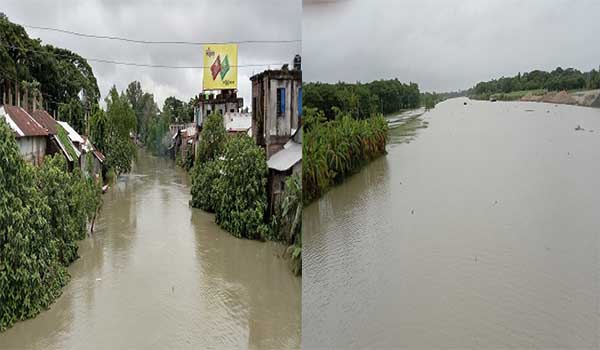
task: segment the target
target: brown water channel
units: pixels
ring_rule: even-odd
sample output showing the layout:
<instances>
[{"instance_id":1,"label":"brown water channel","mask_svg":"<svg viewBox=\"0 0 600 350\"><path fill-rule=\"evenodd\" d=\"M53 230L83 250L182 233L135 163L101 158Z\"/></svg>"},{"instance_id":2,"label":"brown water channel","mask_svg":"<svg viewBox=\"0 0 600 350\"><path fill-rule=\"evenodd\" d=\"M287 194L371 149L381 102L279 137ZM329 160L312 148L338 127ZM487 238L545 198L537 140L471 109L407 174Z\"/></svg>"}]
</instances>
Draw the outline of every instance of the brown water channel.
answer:
<instances>
[{"instance_id":1,"label":"brown water channel","mask_svg":"<svg viewBox=\"0 0 600 350\"><path fill-rule=\"evenodd\" d=\"M600 262L600 109L539 103L503 102L494 103L454 99L442 103L421 117L429 126L413 134L393 130L388 155L377 160L305 209L303 220L304 255L303 316L303 344L305 348L494 348L564 348L598 349L600 336ZM402 134L408 134L412 142L404 144Z\"/></svg>"},{"instance_id":2,"label":"brown water channel","mask_svg":"<svg viewBox=\"0 0 600 350\"><path fill-rule=\"evenodd\" d=\"M237 239L217 227L211 214L188 207L189 186L187 174L168 160L152 157L140 151L133 173L119 179L118 183L104 196L104 203L94 237L81 241L79 251L80 258L69 269L72 277L63 294L50 308L33 319L21 322L0 335L0 349L189 349L212 348L299 348L301 329L301 281L290 272L286 261L279 257L284 248L276 244Z\"/></svg>"}]
</instances>

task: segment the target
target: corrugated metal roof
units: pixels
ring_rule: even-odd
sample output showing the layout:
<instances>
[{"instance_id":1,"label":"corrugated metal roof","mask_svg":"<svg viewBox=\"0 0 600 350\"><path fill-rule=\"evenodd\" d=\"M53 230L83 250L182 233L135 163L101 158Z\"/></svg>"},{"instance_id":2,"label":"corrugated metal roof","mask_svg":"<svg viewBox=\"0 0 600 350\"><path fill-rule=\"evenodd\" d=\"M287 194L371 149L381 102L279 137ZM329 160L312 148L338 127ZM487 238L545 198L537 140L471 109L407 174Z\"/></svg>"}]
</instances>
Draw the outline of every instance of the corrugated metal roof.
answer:
<instances>
[{"instance_id":1,"label":"corrugated metal roof","mask_svg":"<svg viewBox=\"0 0 600 350\"><path fill-rule=\"evenodd\" d=\"M57 131L56 130L56 125L57 123L55 119L49 114L44 110L36 110L31 113L32 117L43 127L47 130L49 134L55 135Z\"/></svg>"},{"instance_id":2,"label":"corrugated metal roof","mask_svg":"<svg viewBox=\"0 0 600 350\"><path fill-rule=\"evenodd\" d=\"M62 152L65 156L69 162L73 162L74 160L73 158L67 150L66 146L62 144L62 143L58 137L54 136L53 138L54 140L58 145ZM73 149L74 149L76 154L79 152L77 151L74 146Z\"/></svg>"},{"instance_id":3,"label":"corrugated metal roof","mask_svg":"<svg viewBox=\"0 0 600 350\"><path fill-rule=\"evenodd\" d=\"M25 110L23 108L9 105L4 105L3 107L4 111L3 115L7 120L11 118L12 122L8 122L9 126L14 130L18 137L35 136L47 136L48 134L45 128L41 125Z\"/></svg>"},{"instance_id":4,"label":"corrugated metal roof","mask_svg":"<svg viewBox=\"0 0 600 350\"><path fill-rule=\"evenodd\" d=\"M68 135L72 142L77 142L75 143L83 144L84 142L83 138L66 122L62 121L56 121L67 131Z\"/></svg>"},{"instance_id":5,"label":"corrugated metal roof","mask_svg":"<svg viewBox=\"0 0 600 350\"><path fill-rule=\"evenodd\" d=\"M278 152L273 155L268 159L267 164L269 168L278 171L285 171L289 169L297 163L301 161L302 157L302 145L291 140L284 145L284 149Z\"/></svg>"}]
</instances>

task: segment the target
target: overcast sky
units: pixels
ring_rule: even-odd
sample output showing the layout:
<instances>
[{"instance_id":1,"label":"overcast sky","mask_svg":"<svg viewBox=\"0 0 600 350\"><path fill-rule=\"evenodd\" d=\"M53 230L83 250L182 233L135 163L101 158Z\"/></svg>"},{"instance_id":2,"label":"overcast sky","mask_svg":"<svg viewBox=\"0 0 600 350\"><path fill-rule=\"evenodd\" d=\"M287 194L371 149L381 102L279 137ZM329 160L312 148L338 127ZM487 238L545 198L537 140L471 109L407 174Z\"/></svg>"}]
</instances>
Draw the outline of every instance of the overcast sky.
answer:
<instances>
[{"instance_id":1,"label":"overcast sky","mask_svg":"<svg viewBox=\"0 0 600 350\"><path fill-rule=\"evenodd\" d=\"M90 1L64 0L50 1L0 0L0 12L4 12L12 22L37 26L58 28L85 33L125 37L142 40L213 42L253 40L288 40L301 39L301 0L196 0L184 1L128 0ZM158 45L143 45L109 40L91 39L47 31L25 28L31 38L40 38L43 42L74 51L84 57L153 64L184 66L202 66L202 48L198 46ZM103 99L113 84L123 91L132 80L139 80L144 90L153 93L160 109L165 98L172 95L185 101L201 91L202 70L187 69L181 70L119 66L111 64L91 62ZM291 62L294 55L301 52L301 42L287 44L243 44L239 46L238 65ZM238 73L238 88L246 106L250 106L251 88L249 77L268 67L240 67ZM270 66L274 69L281 66Z\"/></svg>"},{"instance_id":2,"label":"overcast sky","mask_svg":"<svg viewBox=\"0 0 600 350\"><path fill-rule=\"evenodd\" d=\"M397 1L375 0L305 1L303 11L303 81L335 82L340 80L352 82L397 77L400 81L416 81L423 91L449 91L468 88L480 81L537 69L551 70L558 66L589 70L600 66L600 1L596 0L488 0L438 0L407 0Z\"/></svg>"}]
</instances>

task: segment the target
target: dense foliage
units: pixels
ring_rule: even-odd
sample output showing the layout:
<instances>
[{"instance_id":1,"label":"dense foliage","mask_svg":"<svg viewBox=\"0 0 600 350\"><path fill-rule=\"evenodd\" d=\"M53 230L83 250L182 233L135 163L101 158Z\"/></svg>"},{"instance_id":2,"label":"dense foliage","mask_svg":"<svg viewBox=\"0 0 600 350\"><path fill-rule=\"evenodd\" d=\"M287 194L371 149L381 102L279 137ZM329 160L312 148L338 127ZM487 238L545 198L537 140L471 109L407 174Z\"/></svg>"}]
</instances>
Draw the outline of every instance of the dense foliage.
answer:
<instances>
[{"instance_id":1,"label":"dense foliage","mask_svg":"<svg viewBox=\"0 0 600 350\"><path fill-rule=\"evenodd\" d=\"M241 238L260 239L267 235L268 228L265 222L265 214L267 205L266 186L268 168L267 168L265 152L261 147L257 146L249 135L230 137L223 151L224 160L220 162L222 174L216 182L215 190L219 199L215 219L218 224L233 235Z\"/></svg>"},{"instance_id":2,"label":"dense foliage","mask_svg":"<svg viewBox=\"0 0 600 350\"><path fill-rule=\"evenodd\" d=\"M341 82L335 84L323 83L303 83L303 108L314 108L323 111L325 118L332 121L336 116L336 108L356 119L366 119L376 114L388 114L397 112L403 109L418 108L420 103L419 87L416 83L405 84L395 79L390 80L379 80L368 83L359 83L353 84Z\"/></svg>"},{"instance_id":3,"label":"dense foliage","mask_svg":"<svg viewBox=\"0 0 600 350\"><path fill-rule=\"evenodd\" d=\"M135 146L131 138L131 134L135 132L136 124L136 118L135 113L128 100L124 94L119 95L114 85L106 98L107 112L97 109L90 119L90 138L94 144L106 157L105 165L107 169L114 171L117 175L123 173L130 171L136 152Z\"/></svg>"},{"instance_id":4,"label":"dense foliage","mask_svg":"<svg viewBox=\"0 0 600 350\"><path fill-rule=\"evenodd\" d=\"M212 161L200 162L191 170L192 185L191 190L192 199L190 203L193 207L200 208L209 212L215 212L219 199L215 190L216 182L221 175L220 170L221 169L220 160L210 160Z\"/></svg>"},{"instance_id":5,"label":"dense foliage","mask_svg":"<svg viewBox=\"0 0 600 350\"><path fill-rule=\"evenodd\" d=\"M29 98L36 91L42 95L46 108L50 114L57 112L62 120L66 121L78 131L83 133L85 124L85 111L90 110L97 102L100 96L98 86L91 67L85 59L71 51L47 45L42 45L40 39L31 39L22 26L10 22L4 14L0 13L0 96L5 90L14 92L16 88L23 92L25 86L36 86L35 90L30 90ZM80 98L81 93L84 98Z\"/></svg>"},{"instance_id":6,"label":"dense foliage","mask_svg":"<svg viewBox=\"0 0 600 350\"><path fill-rule=\"evenodd\" d=\"M76 240L84 237L86 224L100 204L100 185L83 177L80 172L67 173L65 160L60 156L46 159L42 168L35 168L26 163L21 157L12 133L3 120L0 124L0 213L0 330L4 330L18 320L33 317L60 295L62 286L68 281L67 265L77 257Z\"/></svg>"},{"instance_id":7,"label":"dense foliage","mask_svg":"<svg viewBox=\"0 0 600 350\"><path fill-rule=\"evenodd\" d=\"M226 131L223 122L223 118L219 113L208 115L203 124L203 128L198 145L198 162L206 162L214 159L222 153L226 140Z\"/></svg>"},{"instance_id":8,"label":"dense foliage","mask_svg":"<svg viewBox=\"0 0 600 350\"><path fill-rule=\"evenodd\" d=\"M197 162L192 172L192 196L191 205L216 213L215 220L223 228L235 236L240 238L261 239L268 237L269 228L265 221L267 202L266 190L267 172L266 157L263 149L255 144L251 138L245 135L228 137L222 149L217 148L212 160Z\"/></svg>"},{"instance_id":9,"label":"dense foliage","mask_svg":"<svg viewBox=\"0 0 600 350\"><path fill-rule=\"evenodd\" d=\"M600 88L600 71L594 69L588 72L582 72L576 69L572 68L563 69L559 67L550 72L536 70L510 77L503 77L489 81L480 82L473 87L469 93L472 97L487 99L490 95L500 93L507 93L526 90L543 90L553 91L583 89L595 89Z\"/></svg>"},{"instance_id":10,"label":"dense foliage","mask_svg":"<svg viewBox=\"0 0 600 350\"><path fill-rule=\"evenodd\" d=\"M125 95L135 114L136 118L136 133L140 138L141 140L145 140L148 135L151 131L148 129L152 126L156 126L156 122L159 112L158 107L155 102L153 94L143 91L139 81L133 81L128 86L125 92Z\"/></svg>"},{"instance_id":11,"label":"dense foliage","mask_svg":"<svg viewBox=\"0 0 600 350\"><path fill-rule=\"evenodd\" d=\"M193 108L197 98L192 97L188 103L187 103L178 99L172 96L165 99L162 112L164 117L171 123L189 123L193 121Z\"/></svg>"},{"instance_id":12,"label":"dense foliage","mask_svg":"<svg viewBox=\"0 0 600 350\"><path fill-rule=\"evenodd\" d=\"M302 250L302 237L301 233L302 221L302 195L301 176L297 173L286 179L284 192L282 196L281 207L276 209L272 231L276 235L275 239L284 241L291 245L287 249L290 259L290 266L293 272L297 275L301 274L302 266L302 260L301 256Z\"/></svg>"},{"instance_id":13,"label":"dense foliage","mask_svg":"<svg viewBox=\"0 0 600 350\"><path fill-rule=\"evenodd\" d=\"M303 197L304 202L307 203L323 194L331 186L340 182L349 175L355 172L367 162L386 153L385 147L387 140L388 125L383 115L378 115L362 120L356 120L346 113L339 112L335 119L327 121L322 112L311 108L306 108L304 116L303 163L303 175L302 179Z\"/></svg>"}]
</instances>

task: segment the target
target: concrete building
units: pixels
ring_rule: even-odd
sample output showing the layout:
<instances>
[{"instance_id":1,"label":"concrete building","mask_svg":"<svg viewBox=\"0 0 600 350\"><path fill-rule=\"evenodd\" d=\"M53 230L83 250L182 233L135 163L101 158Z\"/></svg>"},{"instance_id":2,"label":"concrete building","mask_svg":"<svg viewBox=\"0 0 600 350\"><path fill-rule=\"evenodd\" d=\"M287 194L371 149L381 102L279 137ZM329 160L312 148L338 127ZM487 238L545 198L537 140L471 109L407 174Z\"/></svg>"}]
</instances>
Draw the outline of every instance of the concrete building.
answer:
<instances>
[{"instance_id":1,"label":"concrete building","mask_svg":"<svg viewBox=\"0 0 600 350\"><path fill-rule=\"evenodd\" d=\"M246 134L251 136L251 131L252 119L250 113L238 112L228 112L223 116L224 121L224 125L227 133L232 134Z\"/></svg>"},{"instance_id":2,"label":"concrete building","mask_svg":"<svg viewBox=\"0 0 600 350\"><path fill-rule=\"evenodd\" d=\"M280 70L267 70L251 77L252 87L252 134L257 144L265 147L266 153L268 159L283 148L300 126L300 122L302 107L301 97L302 91L301 84L303 80L299 63L292 70L288 69L288 65L284 65Z\"/></svg>"},{"instance_id":3,"label":"concrete building","mask_svg":"<svg viewBox=\"0 0 600 350\"><path fill-rule=\"evenodd\" d=\"M302 114L302 78L300 62L300 56L296 56L294 60L294 67L291 71L286 64L279 70L268 70L251 77L252 87L252 136L257 144L265 148L269 171L267 184L268 204L269 213L273 214L276 208L280 206L281 197L285 189L285 182L288 177L296 173L301 173L302 148L301 118Z\"/></svg>"},{"instance_id":4,"label":"concrete building","mask_svg":"<svg viewBox=\"0 0 600 350\"><path fill-rule=\"evenodd\" d=\"M15 134L20 153L26 161L35 165L40 165L46 153L48 130L41 125L23 108L9 105L4 105L0 107L0 119L4 119Z\"/></svg>"},{"instance_id":5,"label":"concrete building","mask_svg":"<svg viewBox=\"0 0 600 350\"><path fill-rule=\"evenodd\" d=\"M209 115L215 113L219 113L224 116L227 113L235 113L240 112L240 109L243 108L243 98L237 96L237 90L222 90L216 95L208 94L210 95L200 94L199 96L198 103L194 110L194 121L197 127L201 129L204 119Z\"/></svg>"}]
</instances>

